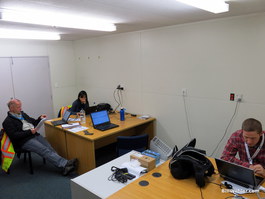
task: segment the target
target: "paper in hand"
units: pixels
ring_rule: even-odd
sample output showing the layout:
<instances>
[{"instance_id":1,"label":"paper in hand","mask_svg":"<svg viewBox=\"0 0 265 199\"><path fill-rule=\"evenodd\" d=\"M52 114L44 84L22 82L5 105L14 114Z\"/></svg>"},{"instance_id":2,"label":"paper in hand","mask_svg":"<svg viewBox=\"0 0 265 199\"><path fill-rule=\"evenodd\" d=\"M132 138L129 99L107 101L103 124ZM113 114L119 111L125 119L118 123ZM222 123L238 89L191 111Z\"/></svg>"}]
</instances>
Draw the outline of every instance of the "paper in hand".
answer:
<instances>
[{"instance_id":1,"label":"paper in hand","mask_svg":"<svg viewBox=\"0 0 265 199\"><path fill-rule=\"evenodd\" d=\"M47 118L43 118L38 124L35 128L36 130L37 132L43 124L45 120L46 122Z\"/></svg>"}]
</instances>

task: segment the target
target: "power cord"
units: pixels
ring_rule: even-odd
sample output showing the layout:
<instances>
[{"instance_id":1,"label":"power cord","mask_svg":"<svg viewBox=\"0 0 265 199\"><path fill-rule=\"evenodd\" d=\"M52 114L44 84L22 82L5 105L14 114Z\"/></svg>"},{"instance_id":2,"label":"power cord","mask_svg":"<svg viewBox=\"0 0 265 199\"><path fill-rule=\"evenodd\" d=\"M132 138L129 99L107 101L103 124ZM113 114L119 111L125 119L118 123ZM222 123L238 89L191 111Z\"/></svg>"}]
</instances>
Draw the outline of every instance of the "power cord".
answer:
<instances>
[{"instance_id":1,"label":"power cord","mask_svg":"<svg viewBox=\"0 0 265 199\"><path fill-rule=\"evenodd\" d=\"M223 140L227 133L229 127L235 116L237 112L239 101L237 101L234 112L225 130L225 132L221 139L210 156L211 157L212 157L214 153L215 153L218 148L220 144Z\"/></svg>"},{"instance_id":2,"label":"power cord","mask_svg":"<svg viewBox=\"0 0 265 199\"><path fill-rule=\"evenodd\" d=\"M109 181L117 181L121 183L126 183L128 181L128 177L126 175L128 172L127 168L121 168L121 169L114 166L112 166L111 169L112 172L113 170L113 174L110 176L108 178Z\"/></svg>"},{"instance_id":3,"label":"power cord","mask_svg":"<svg viewBox=\"0 0 265 199\"><path fill-rule=\"evenodd\" d=\"M200 187L201 199L204 199L202 191L202 189Z\"/></svg>"},{"instance_id":4,"label":"power cord","mask_svg":"<svg viewBox=\"0 0 265 199\"><path fill-rule=\"evenodd\" d=\"M188 116L187 105L186 104L185 95L183 95L183 99L185 112L186 121L189 135L190 139L192 139L190 127L189 117Z\"/></svg>"},{"instance_id":5,"label":"power cord","mask_svg":"<svg viewBox=\"0 0 265 199\"><path fill-rule=\"evenodd\" d=\"M232 185L226 182L224 184L222 183L218 184L220 183L216 183L214 182L208 181L208 182L216 185L220 187L220 189L224 189L222 188L229 189L233 189ZM233 193L235 194L233 196L229 196L224 199L228 199L230 198L234 199L248 199L243 196L241 196L237 193ZM255 192L258 198L259 199L263 199L265 198L261 198L258 192ZM260 188L259 190L261 190Z\"/></svg>"},{"instance_id":6,"label":"power cord","mask_svg":"<svg viewBox=\"0 0 265 199\"><path fill-rule=\"evenodd\" d=\"M114 110L114 112L120 107L124 106L122 105L123 101L122 92L122 88L121 90L118 86L114 91L113 95L115 102L116 100L117 105ZM116 98L118 97L118 99ZM116 96L117 94L117 97Z\"/></svg>"},{"instance_id":7,"label":"power cord","mask_svg":"<svg viewBox=\"0 0 265 199\"><path fill-rule=\"evenodd\" d=\"M262 199L258 192L256 192L256 194L258 198L258 199Z\"/></svg>"},{"instance_id":8,"label":"power cord","mask_svg":"<svg viewBox=\"0 0 265 199\"><path fill-rule=\"evenodd\" d=\"M260 186L259 189L259 191L265 192L265 188L262 186ZM256 194L258 198L259 199L265 199L261 197L259 193L260 192L256 192Z\"/></svg>"},{"instance_id":9,"label":"power cord","mask_svg":"<svg viewBox=\"0 0 265 199\"><path fill-rule=\"evenodd\" d=\"M235 195L233 196L229 196L224 199L226 199L230 198L235 199L248 199L242 196Z\"/></svg>"}]
</instances>

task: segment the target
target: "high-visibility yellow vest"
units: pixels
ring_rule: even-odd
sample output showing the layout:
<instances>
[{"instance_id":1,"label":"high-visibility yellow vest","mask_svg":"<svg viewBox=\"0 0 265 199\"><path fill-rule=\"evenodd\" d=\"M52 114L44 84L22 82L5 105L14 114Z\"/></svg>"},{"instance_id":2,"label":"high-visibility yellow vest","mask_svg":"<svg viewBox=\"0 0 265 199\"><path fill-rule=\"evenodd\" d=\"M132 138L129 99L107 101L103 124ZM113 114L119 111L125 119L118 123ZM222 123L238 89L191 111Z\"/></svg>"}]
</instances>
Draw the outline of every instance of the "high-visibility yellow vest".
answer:
<instances>
[{"instance_id":1,"label":"high-visibility yellow vest","mask_svg":"<svg viewBox=\"0 0 265 199\"><path fill-rule=\"evenodd\" d=\"M7 133L4 133L1 141L1 145L2 159L2 169L7 172L9 168L10 167L15 155L15 152L12 144L9 138L6 134Z\"/></svg>"}]
</instances>

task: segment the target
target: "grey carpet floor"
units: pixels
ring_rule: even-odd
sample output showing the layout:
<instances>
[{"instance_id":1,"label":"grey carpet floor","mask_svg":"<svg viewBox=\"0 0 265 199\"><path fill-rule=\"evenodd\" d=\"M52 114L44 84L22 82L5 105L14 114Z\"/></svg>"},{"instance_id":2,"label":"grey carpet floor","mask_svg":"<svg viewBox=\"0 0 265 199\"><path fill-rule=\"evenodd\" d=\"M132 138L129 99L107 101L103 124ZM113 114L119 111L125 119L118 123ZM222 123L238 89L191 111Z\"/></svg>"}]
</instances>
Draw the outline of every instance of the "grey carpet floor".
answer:
<instances>
[{"instance_id":1,"label":"grey carpet floor","mask_svg":"<svg viewBox=\"0 0 265 199\"><path fill-rule=\"evenodd\" d=\"M15 157L11 166L10 174L6 174L1 168L0 170L0 199L71 199L70 180L78 176L75 172L67 176L62 176L61 171L46 161L46 164L43 164L43 159L35 153L32 153L32 159L34 171L33 176L29 172L29 167L27 163L24 163L23 156L19 159ZM113 144L96 151L96 158L97 166L99 166L115 158L116 158L115 144Z\"/></svg>"},{"instance_id":2,"label":"grey carpet floor","mask_svg":"<svg viewBox=\"0 0 265 199\"><path fill-rule=\"evenodd\" d=\"M33 175L30 174L28 164L23 162L23 156L19 160L16 156L13 162L10 170L10 174L6 174L5 172L1 170L0 177L0 198L4 196L5 199L42 199L71 199L70 183L70 179L76 177L77 175L76 173L72 173L68 176L62 176L61 171L46 161L46 164L43 164L43 159L36 154L32 153L32 159L34 171Z\"/></svg>"}]
</instances>

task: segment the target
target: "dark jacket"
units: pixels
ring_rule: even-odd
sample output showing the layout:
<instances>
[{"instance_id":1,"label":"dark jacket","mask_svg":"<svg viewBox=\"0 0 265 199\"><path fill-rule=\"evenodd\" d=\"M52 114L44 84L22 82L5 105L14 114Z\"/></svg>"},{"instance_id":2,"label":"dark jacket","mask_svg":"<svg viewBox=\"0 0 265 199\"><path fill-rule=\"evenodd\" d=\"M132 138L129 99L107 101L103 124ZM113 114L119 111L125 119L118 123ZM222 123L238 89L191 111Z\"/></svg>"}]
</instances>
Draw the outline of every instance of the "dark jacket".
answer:
<instances>
[{"instance_id":1,"label":"dark jacket","mask_svg":"<svg viewBox=\"0 0 265 199\"><path fill-rule=\"evenodd\" d=\"M86 104L82 104L80 101L80 99L79 101L78 99L74 101L70 110L72 113L72 114L76 114L76 113L81 111L81 109L85 110L86 111L89 107L89 103L87 102Z\"/></svg>"},{"instance_id":2,"label":"dark jacket","mask_svg":"<svg viewBox=\"0 0 265 199\"><path fill-rule=\"evenodd\" d=\"M2 125L3 125L4 130L7 134L11 141L15 149L20 149L22 145L30 139L34 138L34 137L39 135L39 133L33 134L32 135L31 130L22 131L23 124L21 120L12 116L8 111L8 115L4 121ZM21 113L24 119L35 126L41 121L40 117L36 120L30 117L25 113L22 111Z\"/></svg>"}]
</instances>

